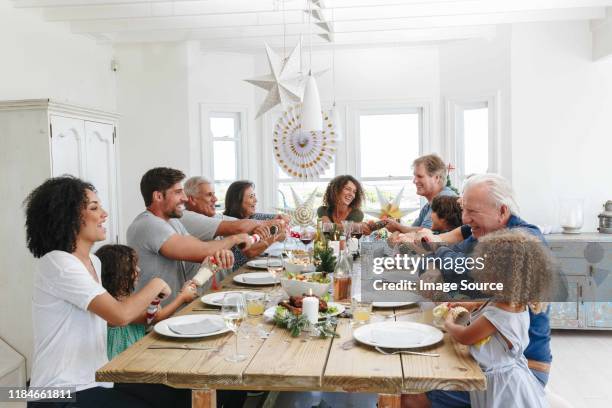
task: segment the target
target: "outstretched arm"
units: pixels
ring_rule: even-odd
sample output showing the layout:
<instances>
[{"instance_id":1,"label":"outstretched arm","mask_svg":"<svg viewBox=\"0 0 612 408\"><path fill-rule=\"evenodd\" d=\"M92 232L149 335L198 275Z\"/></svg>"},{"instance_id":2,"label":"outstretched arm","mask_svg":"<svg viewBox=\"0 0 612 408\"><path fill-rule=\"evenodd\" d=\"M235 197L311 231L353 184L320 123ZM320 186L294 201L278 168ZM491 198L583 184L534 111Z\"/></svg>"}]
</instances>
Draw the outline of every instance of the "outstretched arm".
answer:
<instances>
[{"instance_id":1,"label":"outstretched arm","mask_svg":"<svg viewBox=\"0 0 612 408\"><path fill-rule=\"evenodd\" d=\"M213 256L223 250L228 250L235 245L245 243L247 249L250 245L250 237L246 234L241 234L233 235L224 239L204 242L192 236L175 234L164 242L159 251L162 256L172 259L200 263L208 256ZM224 269L232 265L223 265Z\"/></svg>"}]
</instances>

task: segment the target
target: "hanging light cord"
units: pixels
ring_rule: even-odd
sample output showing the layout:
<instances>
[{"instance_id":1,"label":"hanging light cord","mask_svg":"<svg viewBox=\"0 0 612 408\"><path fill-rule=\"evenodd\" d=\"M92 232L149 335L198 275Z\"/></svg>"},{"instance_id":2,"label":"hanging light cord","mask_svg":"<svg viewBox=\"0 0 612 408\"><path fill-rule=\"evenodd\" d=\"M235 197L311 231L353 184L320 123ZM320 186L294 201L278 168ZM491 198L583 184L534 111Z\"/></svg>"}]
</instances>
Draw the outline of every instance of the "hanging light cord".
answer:
<instances>
[{"instance_id":1,"label":"hanging light cord","mask_svg":"<svg viewBox=\"0 0 612 408\"><path fill-rule=\"evenodd\" d=\"M282 2L282 9L283 29L283 60L287 59L286 58L286 33L285 4L285 0L281 0Z\"/></svg>"},{"instance_id":2,"label":"hanging light cord","mask_svg":"<svg viewBox=\"0 0 612 408\"><path fill-rule=\"evenodd\" d=\"M311 17L312 13L311 6L311 0L307 0L308 8L308 19L309 39L310 58L309 63L309 76L312 72L312 42L311 21Z\"/></svg>"},{"instance_id":3,"label":"hanging light cord","mask_svg":"<svg viewBox=\"0 0 612 408\"><path fill-rule=\"evenodd\" d=\"M336 81L335 58L335 38L332 38L332 84L333 102L333 106L335 106L336 102ZM332 8L332 28L331 26L332 35L335 34L335 21L334 8Z\"/></svg>"}]
</instances>

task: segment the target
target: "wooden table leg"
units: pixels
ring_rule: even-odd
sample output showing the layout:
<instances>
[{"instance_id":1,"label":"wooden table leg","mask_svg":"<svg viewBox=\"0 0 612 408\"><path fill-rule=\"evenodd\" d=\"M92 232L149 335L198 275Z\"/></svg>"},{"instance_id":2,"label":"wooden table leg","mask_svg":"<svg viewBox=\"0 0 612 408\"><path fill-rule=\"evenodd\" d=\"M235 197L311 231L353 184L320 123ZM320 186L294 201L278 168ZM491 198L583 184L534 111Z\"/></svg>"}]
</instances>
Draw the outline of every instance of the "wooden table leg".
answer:
<instances>
[{"instance_id":1,"label":"wooden table leg","mask_svg":"<svg viewBox=\"0 0 612 408\"><path fill-rule=\"evenodd\" d=\"M195 390L195 389L191 391L192 399L192 408L216 408L216 392L214 389L210 390Z\"/></svg>"},{"instance_id":2,"label":"wooden table leg","mask_svg":"<svg viewBox=\"0 0 612 408\"><path fill-rule=\"evenodd\" d=\"M378 394L378 405L377 403L378 408L401 408L401 394Z\"/></svg>"}]
</instances>

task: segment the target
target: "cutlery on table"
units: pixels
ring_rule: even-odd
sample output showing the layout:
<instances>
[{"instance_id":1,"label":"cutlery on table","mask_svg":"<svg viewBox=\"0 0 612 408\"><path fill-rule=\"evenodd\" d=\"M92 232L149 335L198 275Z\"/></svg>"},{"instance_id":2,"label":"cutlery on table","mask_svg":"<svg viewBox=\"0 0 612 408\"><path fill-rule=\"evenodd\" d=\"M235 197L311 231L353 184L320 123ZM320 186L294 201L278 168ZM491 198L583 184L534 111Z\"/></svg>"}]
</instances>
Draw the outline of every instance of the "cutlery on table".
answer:
<instances>
[{"instance_id":1,"label":"cutlery on table","mask_svg":"<svg viewBox=\"0 0 612 408\"><path fill-rule=\"evenodd\" d=\"M218 350L218 347L202 346L193 345L193 346L185 344L181 345L155 345L155 344L147 347L147 349L168 349L191 350L208 350L212 351L214 350Z\"/></svg>"},{"instance_id":2,"label":"cutlery on table","mask_svg":"<svg viewBox=\"0 0 612 408\"><path fill-rule=\"evenodd\" d=\"M416 355L434 357L438 357L441 355L437 353L428 353L412 351L404 350L397 350L390 352L386 351L381 348L377 346L374 348L379 352L385 355L394 355L399 354Z\"/></svg>"},{"instance_id":3,"label":"cutlery on table","mask_svg":"<svg viewBox=\"0 0 612 408\"><path fill-rule=\"evenodd\" d=\"M412 310L408 311L400 312L392 314L386 316L387 319L407 315L419 313L422 311L420 310Z\"/></svg>"}]
</instances>

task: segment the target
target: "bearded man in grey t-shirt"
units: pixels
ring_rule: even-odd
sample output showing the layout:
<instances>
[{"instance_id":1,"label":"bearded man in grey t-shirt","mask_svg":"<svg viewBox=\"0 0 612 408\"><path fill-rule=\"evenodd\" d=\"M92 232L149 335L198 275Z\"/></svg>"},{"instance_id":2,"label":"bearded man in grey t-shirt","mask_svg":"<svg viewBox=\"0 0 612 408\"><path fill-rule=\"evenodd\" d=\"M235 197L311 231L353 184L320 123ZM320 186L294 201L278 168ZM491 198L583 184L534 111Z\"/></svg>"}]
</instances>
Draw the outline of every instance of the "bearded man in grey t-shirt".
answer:
<instances>
[{"instance_id":1,"label":"bearded man in grey t-shirt","mask_svg":"<svg viewBox=\"0 0 612 408\"><path fill-rule=\"evenodd\" d=\"M231 268L234 262L233 253L228 249L243 242L248 248L250 240L247 234L232 235L220 240L204 242L190 235L178 219L182 216L187 198L183 190L182 181L185 177L182 171L169 168L155 168L146 172L141 179L140 188L147 209L137 216L127 230L127 243L138 252L141 275L137 286L138 290L154 277L161 277L172 288L172 295L163 301L166 303L178 293L185 282L194 276L200 263L209 256L214 256L219 262L222 269Z\"/></svg>"}]
</instances>

